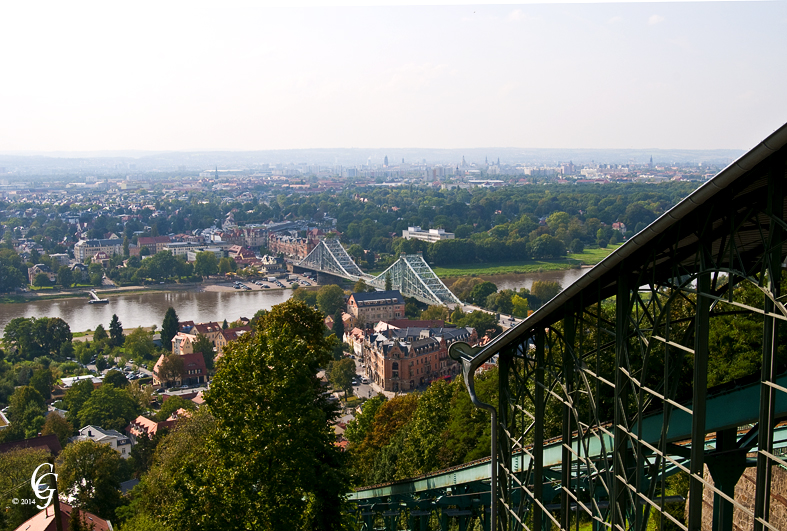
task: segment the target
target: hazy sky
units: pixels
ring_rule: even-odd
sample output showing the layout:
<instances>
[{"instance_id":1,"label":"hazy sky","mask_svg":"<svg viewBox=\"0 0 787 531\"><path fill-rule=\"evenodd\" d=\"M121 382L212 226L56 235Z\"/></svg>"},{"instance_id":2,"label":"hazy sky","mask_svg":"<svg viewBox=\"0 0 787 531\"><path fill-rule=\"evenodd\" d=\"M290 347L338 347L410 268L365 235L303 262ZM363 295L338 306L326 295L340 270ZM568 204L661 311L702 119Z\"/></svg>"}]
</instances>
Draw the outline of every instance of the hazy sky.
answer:
<instances>
[{"instance_id":1,"label":"hazy sky","mask_svg":"<svg viewBox=\"0 0 787 531\"><path fill-rule=\"evenodd\" d=\"M321 7L284 8L226 2L125 2L2 2L0 10L0 151L269 149L351 147L418 147L441 148L492 147L578 148L749 148L787 121L787 2L642 3Z\"/></svg>"}]
</instances>

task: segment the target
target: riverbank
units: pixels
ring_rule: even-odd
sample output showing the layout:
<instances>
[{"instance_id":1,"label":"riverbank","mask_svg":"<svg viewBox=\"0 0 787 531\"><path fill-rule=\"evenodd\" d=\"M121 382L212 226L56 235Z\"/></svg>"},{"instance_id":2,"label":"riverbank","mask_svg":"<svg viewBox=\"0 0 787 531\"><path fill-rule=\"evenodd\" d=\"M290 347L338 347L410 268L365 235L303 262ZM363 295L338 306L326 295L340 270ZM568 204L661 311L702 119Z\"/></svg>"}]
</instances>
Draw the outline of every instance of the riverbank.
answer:
<instances>
[{"instance_id":1,"label":"riverbank","mask_svg":"<svg viewBox=\"0 0 787 531\"><path fill-rule=\"evenodd\" d=\"M534 261L533 260L490 264L469 264L451 267L436 267L432 269L440 279L455 277L540 273L552 271L561 271L595 265L616 249L620 245L610 245L604 249L597 248L587 249L582 253L572 254L570 258Z\"/></svg>"},{"instance_id":2,"label":"riverbank","mask_svg":"<svg viewBox=\"0 0 787 531\"><path fill-rule=\"evenodd\" d=\"M0 296L0 304L26 303L40 301L76 299L83 299L87 300L89 291L94 290L100 298L109 298L121 296L186 291L197 292L232 292L236 291L231 283L224 279L192 283L177 283L155 284L140 286L121 286L112 287L108 286L75 288L62 290L49 289L32 291L21 294L11 294ZM284 288L272 287L271 291L285 290L291 288Z\"/></svg>"}]
</instances>

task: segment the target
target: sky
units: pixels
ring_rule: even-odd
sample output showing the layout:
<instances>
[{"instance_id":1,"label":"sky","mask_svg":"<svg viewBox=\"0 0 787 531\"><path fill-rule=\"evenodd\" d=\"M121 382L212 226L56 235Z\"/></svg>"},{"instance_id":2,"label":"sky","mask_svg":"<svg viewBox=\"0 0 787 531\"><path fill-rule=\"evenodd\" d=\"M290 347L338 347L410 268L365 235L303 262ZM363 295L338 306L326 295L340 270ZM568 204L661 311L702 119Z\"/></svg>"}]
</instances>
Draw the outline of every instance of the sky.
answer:
<instances>
[{"instance_id":1,"label":"sky","mask_svg":"<svg viewBox=\"0 0 787 531\"><path fill-rule=\"evenodd\" d=\"M317 1L286 7L250 2L2 2L0 10L0 152L135 150L254 150L308 148L468 148L477 147L584 148L749 149L787 121L787 2L543 3L492 5L374 5L362 1L343 7Z\"/></svg>"}]
</instances>

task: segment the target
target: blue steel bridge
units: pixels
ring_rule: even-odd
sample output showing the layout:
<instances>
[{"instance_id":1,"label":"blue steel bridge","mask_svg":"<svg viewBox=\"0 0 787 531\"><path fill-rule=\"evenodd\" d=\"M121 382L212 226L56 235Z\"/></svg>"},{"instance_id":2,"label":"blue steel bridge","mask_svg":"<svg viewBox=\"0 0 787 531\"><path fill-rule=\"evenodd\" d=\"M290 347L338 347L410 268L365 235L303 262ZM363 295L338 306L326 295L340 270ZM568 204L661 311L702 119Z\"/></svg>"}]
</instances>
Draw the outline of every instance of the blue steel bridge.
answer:
<instances>
[{"instance_id":1,"label":"blue steel bridge","mask_svg":"<svg viewBox=\"0 0 787 531\"><path fill-rule=\"evenodd\" d=\"M508 531L581 528L645 531L649 528L693 530L787 530L787 495L772 491L772 478L787 469L787 386L787 359L779 351L779 339L786 336L787 309L781 283L787 252L787 128L786 124L644 229L524 321L482 348L453 343L448 353L462 364L465 383L474 405L489 411L493 438L489 458L412 479L362 488L350 494L360 529L477 529ZM713 320L739 315L758 321L759 368L747 378L708 389L709 336ZM499 402L485 405L474 394L474 376L479 367L496 355L499 373ZM684 498L667 495L667 479L682 471L690 483L685 518L667 510L669 503ZM745 472L750 489L744 494L734 489Z\"/></svg>"}]
</instances>

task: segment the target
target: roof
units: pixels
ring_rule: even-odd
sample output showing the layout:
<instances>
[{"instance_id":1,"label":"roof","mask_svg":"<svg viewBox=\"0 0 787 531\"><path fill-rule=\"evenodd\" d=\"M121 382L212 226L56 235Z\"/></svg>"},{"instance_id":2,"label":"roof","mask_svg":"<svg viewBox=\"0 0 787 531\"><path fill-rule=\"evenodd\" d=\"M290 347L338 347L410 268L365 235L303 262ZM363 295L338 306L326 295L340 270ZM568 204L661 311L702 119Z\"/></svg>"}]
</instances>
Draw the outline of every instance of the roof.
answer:
<instances>
[{"instance_id":1,"label":"roof","mask_svg":"<svg viewBox=\"0 0 787 531\"><path fill-rule=\"evenodd\" d=\"M119 239L94 239L92 240L81 240L74 245L78 245L92 247L121 246L123 241Z\"/></svg>"},{"instance_id":2,"label":"roof","mask_svg":"<svg viewBox=\"0 0 787 531\"><path fill-rule=\"evenodd\" d=\"M139 246L156 244L163 243L171 243L171 238L168 236L156 236L154 237L139 237L137 241Z\"/></svg>"},{"instance_id":3,"label":"roof","mask_svg":"<svg viewBox=\"0 0 787 531\"><path fill-rule=\"evenodd\" d=\"M50 435L40 436L32 438L8 442L0 444L0 454L16 450L32 448L37 449L46 449L55 455L59 454L62 449L62 447L56 435L52 434Z\"/></svg>"},{"instance_id":4,"label":"roof","mask_svg":"<svg viewBox=\"0 0 787 531\"><path fill-rule=\"evenodd\" d=\"M15 531L57 531L57 525L55 519L55 509L53 503L19 526ZM101 518L94 514L86 511L80 511L80 518L89 526L92 524L93 531L112 531L113 528L110 522ZM73 511L72 507L68 503L60 502L60 517L62 524L62 529L68 529Z\"/></svg>"},{"instance_id":5,"label":"roof","mask_svg":"<svg viewBox=\"0 0 787 531\"><path fill-rule=\"evenodd\" d=\"M445 322L442 320L420 320L399 319L395 320L386 321L391 327L400 328L415 327L432 328L441 328L445 326Z\"/></svg>"},{"instance_id":6,"label":"roof","mask_svg":"<svg viewBox=\"0 0 787 531\"><path fill-rule=\"evenodd\" d=\"M398 290L392 290L390 291L364 292L354 293L350 296L357 302L367 302L383 304L386 299L394 299L394 303L404 304L404 298Z\"/></svg>"},{"instance_id":7,"label":"roof","mask_svg":"<svg viewBox=\"0 0 787 531\"><path fill-rule=\"evenodd\" d=\"M563 311L567 302L582 295L582 305L588 305L616 294L619 279L624 276L645 274L654 281L669 279L676 270L689 271L695 269L695 252L680 252L696 248L698 240L694 229L702 224L711 223L714 228L721 227L730 213L741 212L740 218L767 189L771 158L779 152L787 157L787 123L731 164L610 254L584 275L516 326L494 339L473 357L470 368L473 370L499 352L529 337L535 329L547 327L563 318ZM757 251L769 230L767 224L746 221L737 228L736 251L740 254ZM718 231L711 241L703 242L710 256L716 257L725 243L722 231ZM735 268L728 257L718 256L717 267ZM648 272L632 270L632 266L644 265ZM785 192L783 209L787 212L787 194ZM677 242L677 249L670 244Z\"/></svg>"},{"instance_id":8,"label":"roof","mask_svg":"<svg viewBox=\"0 0 787 531\"><path fill-rule=\"evenodd\" d=\"M198 323L193 326L192 333L195 329L198 334L205 335L223 330L220 324L215 322L209 322L207 323Z\"/></svg>"}]
</instances>

